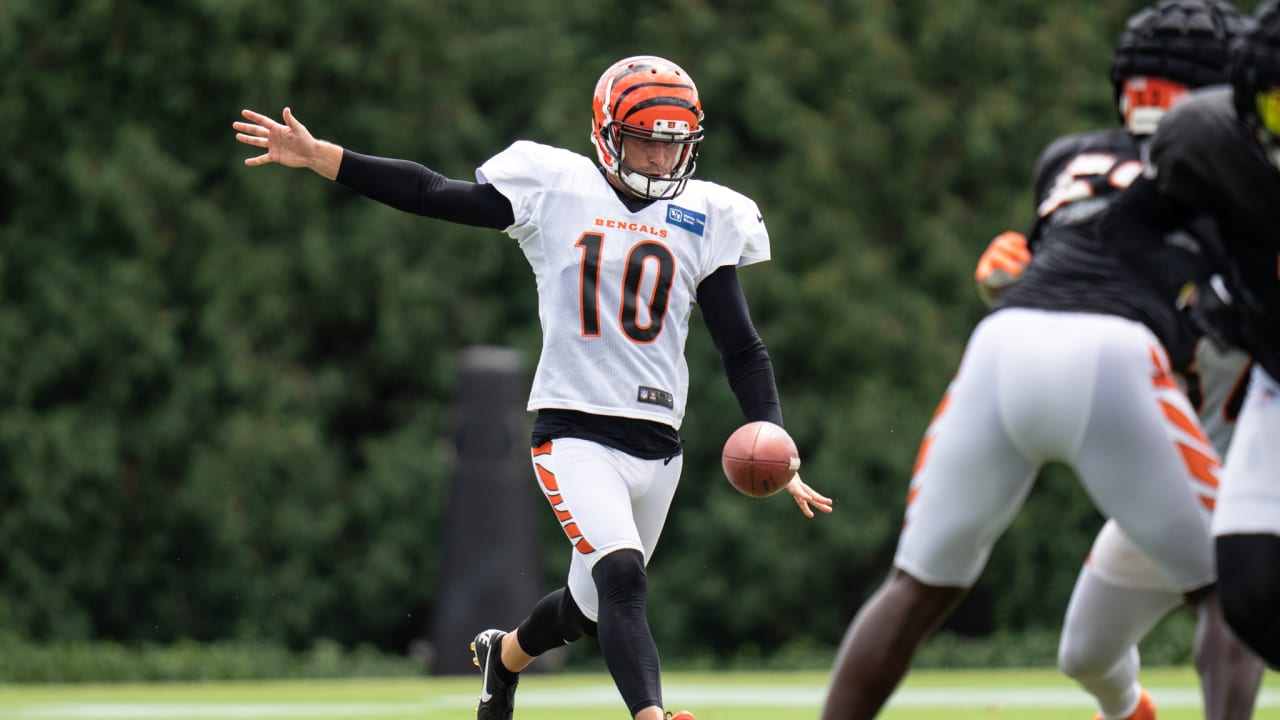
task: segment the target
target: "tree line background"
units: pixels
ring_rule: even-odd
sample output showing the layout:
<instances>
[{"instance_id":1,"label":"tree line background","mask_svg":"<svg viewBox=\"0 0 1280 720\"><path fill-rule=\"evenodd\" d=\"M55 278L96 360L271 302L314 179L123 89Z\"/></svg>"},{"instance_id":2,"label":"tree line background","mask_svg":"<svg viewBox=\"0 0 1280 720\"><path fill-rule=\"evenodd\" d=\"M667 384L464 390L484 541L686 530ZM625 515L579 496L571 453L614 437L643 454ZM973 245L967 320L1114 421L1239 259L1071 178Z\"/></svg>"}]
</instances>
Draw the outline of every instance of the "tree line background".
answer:
<instances>
[{"instance_id":1,"label":"tree line background","mask_svg":"<svg viewBox=\"0 0 1280 720\"><path fill-rule=\"evenodd\" d=\"M515 139L530 138L589 154L590 93L600 72L620 56L645 53L671 57L696 78L708 119L698 175L756 198L772 234L774 262L741 272L758 328L773 356L788 426L804 456L804 478L837 500L837 513L805 522L785 495L758 502L734 494L720 474L719 448L742 418L699 319L693 320L684 478L651 571L650 613L664 658L729 657L835 645L856 609L888 572L917 443L983 308L973 291L972 266L992 235L1030 222L1032 165L1042 146L1063 133L1117 125L1108 75L1112 46L1136 0L1046 4L1040 0L659 1L635 4L480 0L346 2L9 0L0 6L0 267L0 637L39 641L158 643L255 639L301 648L319 638L402 653L424 633L449 580L439 576L438 531L447 508L452 456L450 422L459 351L472 345L511 345L534 363L540 337L531 272L506 236L399 213L300 170L246 167L230 126L244 106L278 117L287 104L316 135L367 153L414 159L451 177L472 179L475 167ZM1000 544L979 584L945 629L965 636L1055 628L1100 518L1066 472L1049 470ZM562 582L566 549L549 512L540 528L546 589Z\"/></svg>"}]
</instances>

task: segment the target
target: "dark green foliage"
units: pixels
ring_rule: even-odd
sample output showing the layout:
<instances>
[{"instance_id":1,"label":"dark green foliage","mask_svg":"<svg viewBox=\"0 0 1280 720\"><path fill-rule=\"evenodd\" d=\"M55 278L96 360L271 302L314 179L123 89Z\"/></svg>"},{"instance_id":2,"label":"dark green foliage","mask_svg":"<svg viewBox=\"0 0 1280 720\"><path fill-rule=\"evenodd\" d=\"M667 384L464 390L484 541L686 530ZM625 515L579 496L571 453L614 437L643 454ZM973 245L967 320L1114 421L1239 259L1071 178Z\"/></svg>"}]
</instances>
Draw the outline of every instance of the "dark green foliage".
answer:
<instances>
[{"instance_id":1,"label":"dark green foliage","mask_svg":"<svg viewBox=\"0 0 1280 720\"><path fill-rule=\"evenodd\" d=\"M635 8L547 0L344 3L186 0L176 3L7 1L0 9L0 146L9 149L0 175L0 633L37 641L112 641L124 644L253 639L306 649L318 638L400 652L425 632L435 598L447 590L436 554L450 475L449 418L458 349L477 344L513 345L534 358L539 337L532 278L515 244L500 234L416 218L367 201L300 169L245 168L230 126L244 106L277 116L289 104L315 134L364 152L415 159L458 179L513 140L527 137L588 153L589 96L598 73L618 56L644 52L671 56L699 80L709 129L698 174L755 197L770 225L776 262L741 273L760 329L775 359L788 424L805 456L804 477L839 501L837 514L806 523L785 496L757 502L734 495L719 473L718 451L740 416L705 332L695 323L690 343L691 395L684 483L651 571L651 609L664 658L730 657L810 645L830 647L889 567L915 447L980 312L970 270L991 235L1029 222L1031 163L1054 136L1115 123L1107 75L1111 45L1136 2L1057 4L1034 1L658 2ZM968 634L1055 627L1099 519L1066 474L1047 480L1002 542L954 628ZM546 579L559 583L567 550L548 514Z\"/></svg>"}]
</instances>

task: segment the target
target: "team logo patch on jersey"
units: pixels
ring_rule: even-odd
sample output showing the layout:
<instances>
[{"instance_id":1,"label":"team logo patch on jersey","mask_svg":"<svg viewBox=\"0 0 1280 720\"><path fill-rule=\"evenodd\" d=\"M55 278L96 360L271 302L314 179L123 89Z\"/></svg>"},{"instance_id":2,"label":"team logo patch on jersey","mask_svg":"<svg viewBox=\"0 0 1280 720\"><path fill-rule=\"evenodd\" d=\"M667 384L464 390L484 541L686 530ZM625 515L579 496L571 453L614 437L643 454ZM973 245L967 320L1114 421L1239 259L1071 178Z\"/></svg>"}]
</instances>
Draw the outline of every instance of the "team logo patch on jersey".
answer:
<instances>
[{"instance_id":1,"label":"team logo patch on jersey","mask_svg":"<svg viewBox=\"0 0 1280 720\"><path fill-rule=\"evenodd\" d=\"M670 203L667 208L667 222L690 231L699 236L704 234L707 215L682 208Z\"/></svg>"},{"instance_id":2,"label":"team logo patch on jersey","mask_svg":"<svg viewBox=\"0 0 1280 720\"><path fill-rule=\"evenodd\" d=\"M673 408L673 397L671 393L663 390L644 386L639 386L637 398L639 402L659 405L669 409Z\"/></svg>"}]
</instances>

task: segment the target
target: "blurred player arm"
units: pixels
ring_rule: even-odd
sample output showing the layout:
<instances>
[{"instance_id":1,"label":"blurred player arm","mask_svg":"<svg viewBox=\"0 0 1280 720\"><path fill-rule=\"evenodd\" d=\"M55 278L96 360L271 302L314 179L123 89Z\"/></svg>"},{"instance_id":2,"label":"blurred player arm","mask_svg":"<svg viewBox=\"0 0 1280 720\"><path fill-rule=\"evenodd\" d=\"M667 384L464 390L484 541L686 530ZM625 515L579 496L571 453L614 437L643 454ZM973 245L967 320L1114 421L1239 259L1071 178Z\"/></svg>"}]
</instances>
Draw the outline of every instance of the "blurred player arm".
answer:
<instances>
[{"instance_id":1,"label":"blurred player arm","mask_svg":"<svg viewBox=\"0 0 1280 720\"><path fill-rule=\"evenodd\" d=\"M1101 220L1100 229L1110 251L1139 276L1153 285L1164 299L1174 303L1187 281L1209 275L1207 261L1191 230L1193 218L1187 204L1160 191L1154 181L1141 176L1118 196Z\"/></svg>"},{"instance_id":2,"label":"blurred player arm","mask_svg":"<svg viewBox=\"0 0 1280 720\"><path fill-rule=\"evenodd\" d=\"M999 234L991 241L979 260L974 273L978 294L988 306L995 301L1006 289L1020 278L1031 258L1026 235L1016 231L1006 231Z\"/></svg>"},{"instance_id":3,"label":"blurred player arm","mask_svg":"<svg viewBox=\"0 0 1280 720\"><path fill-rule=\"evenodd\" d=\"M751 320L747 301L739 283L735 266L726 265L719 268L703 280L697 290L697 299L712 340L718 351L730 386L745 416L748 421L766 420L782 426L782 414L771 359Z\"/></svg>"},{"instance_id":4,"label":"blurred player arm","mask_svg":"<svg viewBox=\"0 0 1280 720\"><path fill-rule=\"evenodd\" d=\"M1162 192L1155 182L1146 178L1138 178L1116 201L1103 219L1102 231L1110 249L1139 276L1151 283L1162 297L1187 314L1195 327L1221 349L1249 346L1246 338L1250 324L1247 303L1241 295L1234 265L1225 254L1216 224L1211 216L1193 211L1192 204Z\"/></svg>"}]
</instances>

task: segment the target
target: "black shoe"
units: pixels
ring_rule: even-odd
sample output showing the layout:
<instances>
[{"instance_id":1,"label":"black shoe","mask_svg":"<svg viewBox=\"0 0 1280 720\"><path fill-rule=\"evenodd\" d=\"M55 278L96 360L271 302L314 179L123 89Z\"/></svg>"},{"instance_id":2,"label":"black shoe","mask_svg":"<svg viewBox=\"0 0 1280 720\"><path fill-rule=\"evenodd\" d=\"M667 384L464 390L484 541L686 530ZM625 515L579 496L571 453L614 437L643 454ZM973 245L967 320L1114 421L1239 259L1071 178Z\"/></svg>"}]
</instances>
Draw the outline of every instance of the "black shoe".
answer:
<instances>
[{"instance_id":1,"label":"black shoe","mask_svg":"<svg viewBox=\"0 0 1280 720\"><path fill-rule=\"evenodd\" d=\"M514 708L514 696L518 681L518 675L509 683L503 681L495 670L501 665L500 655L501 639L508 633L495 629L488 629L477 635L470 646L474 654L473 661L482 674L482 687L476 711L477 720L511 720Z\"/></svg>"}]
</instances>

